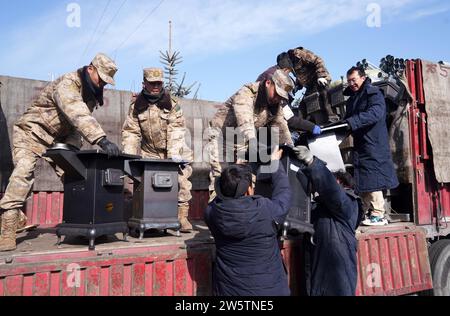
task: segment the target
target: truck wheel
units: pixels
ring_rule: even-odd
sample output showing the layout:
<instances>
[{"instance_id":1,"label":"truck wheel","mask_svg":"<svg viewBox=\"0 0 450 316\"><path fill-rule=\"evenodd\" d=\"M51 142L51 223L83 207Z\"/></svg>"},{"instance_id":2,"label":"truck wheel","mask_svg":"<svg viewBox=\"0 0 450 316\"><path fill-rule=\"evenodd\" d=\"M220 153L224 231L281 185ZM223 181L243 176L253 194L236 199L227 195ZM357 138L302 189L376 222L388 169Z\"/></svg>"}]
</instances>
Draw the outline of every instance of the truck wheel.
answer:
<instances>
[{"instance_id":1,"label":"truck wheel","mask_svg":"<svg viewBox=\"0 0 450 316\"><path fill-rule=\"evenodd\" d=\"M429 252L430 265L432 274L433 282L433 290L429 294L436 296L450 296L450 240L439 240L432 245Z\"/></svg>"}]
</instances>

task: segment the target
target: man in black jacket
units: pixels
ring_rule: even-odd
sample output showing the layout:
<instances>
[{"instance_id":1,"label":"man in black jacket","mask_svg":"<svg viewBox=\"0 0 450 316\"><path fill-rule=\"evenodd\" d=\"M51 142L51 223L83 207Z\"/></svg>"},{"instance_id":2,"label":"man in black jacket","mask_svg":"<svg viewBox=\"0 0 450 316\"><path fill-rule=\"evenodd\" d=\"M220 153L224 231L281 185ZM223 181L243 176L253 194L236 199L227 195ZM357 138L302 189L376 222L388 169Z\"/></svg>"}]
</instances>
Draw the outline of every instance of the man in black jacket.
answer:
<instances>
[{"instance_id":1,"label":"man in black jacket","mask_svg":"<svg viewBox=\"0 0 450 316\"><path fill-rule=\"evenodd\" d=\"M347 111L344 119L348 124L354 140L354 154L353 161L355 172L356 191L362 197L367 218L362 224L368 226L382 226L388 224L385 214L385 205L383 191L395 188L399 185L390 149L388 131L386 124L386 105L384 96L380 88L372 85L370 80L362 69L353 66L347 73L347 78L349 86L343 94L350 96L347 102Z\"/></svg>"},{"instance_id":2,"label":"man in black jacket","mask_svg":"<svg viewBox=\"0 0 450 316\"><path fill-rule=\"evenodd\" d=\"M357 241L355 235L355 231L363 214L362 206L358 198L351 189L351 177L340 176L335 178L320 159L314 157L307 147L299 146L294 149L299 160L307 166L301 171L311 183L312 191L315 195L311 216L315 231L313 239L314 243L312 252L311 273L311 296L355 296L357 281Z\"/></svg>"},{"instance_id":3,"label":"man in black jacket","mask_svg":"<svg viewBox=\"0 0 450 316\"><path fill-rule=\"evenodd\" d=\"M212 233L216 243L216 261L213 274L213 290L215 295L220 296L289 296L290 292L286 273L282 259L277 236L278 225L283 223L290 207L291 199L291 193L287 176L283 166L278 161L283 153L279 150L272 158L278 166L277 171L272 174L273 188L273 198L269 199L254 195L251 169L243 165L234 165L224 170L216 182L216 189L217 197L208 207L205 213L205 220Z\"/></svg>"}]
</instances>

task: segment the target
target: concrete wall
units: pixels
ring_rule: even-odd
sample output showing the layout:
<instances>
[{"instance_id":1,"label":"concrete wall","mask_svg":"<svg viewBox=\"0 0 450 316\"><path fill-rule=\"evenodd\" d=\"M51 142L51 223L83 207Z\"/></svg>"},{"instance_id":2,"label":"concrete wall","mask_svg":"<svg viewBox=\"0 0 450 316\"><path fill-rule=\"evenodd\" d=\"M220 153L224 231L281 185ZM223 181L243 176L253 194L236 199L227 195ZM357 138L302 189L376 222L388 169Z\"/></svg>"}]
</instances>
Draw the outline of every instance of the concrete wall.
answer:
<instances>
[{"instance_id":1,"label":"concrete wall","mask_svg":"<svg viewBox=\"0 0 450 316\"><path fill-rule=\"evenodd\" d=\"M12 127L19 117L24 113L48 82L3 76L0 76L0 179L0 191L4 191L12 169L11 147L12 143ZM206 144L206 140L201 134L208 125L208 121L212 118L220 104L214 102L184 99L181 104L191 136L187 138L187 142L196 153L194 168L194 174L192 179L194 190L205 190L208 186L208 178L209 166L203 159L200 143ZM102 126L111 141L121 144L121 129L127 113L132 95L130 91L107 90L105 94L105 105L94 111L94 116ZM36 180L33 191L62 191L62 185L52 169L42 158L38 164L36 171ZM198 141L194 147L194 135ZM91 147L85 145L86 149Z\"/></svg>"}]
</instances>

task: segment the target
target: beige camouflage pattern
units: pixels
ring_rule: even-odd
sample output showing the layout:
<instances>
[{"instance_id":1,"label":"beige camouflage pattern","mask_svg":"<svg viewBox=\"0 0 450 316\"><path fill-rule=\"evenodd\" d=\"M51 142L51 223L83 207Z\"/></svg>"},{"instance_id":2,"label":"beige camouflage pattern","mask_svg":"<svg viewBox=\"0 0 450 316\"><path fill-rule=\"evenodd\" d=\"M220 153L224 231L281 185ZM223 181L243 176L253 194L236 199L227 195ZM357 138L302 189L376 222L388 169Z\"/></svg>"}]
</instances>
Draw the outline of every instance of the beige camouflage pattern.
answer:
<instances>
[{"instance_id":1,"label":"beige camouflage pattern","mask_svg":"<svg viewBox=\"0 0 450 316\"><path fill-rule=\"evenodd\" d=\"M146 80L148 82L163 82L164 80L164 73L162 69L160 68L148 68L144 69L144 80Z\"/></svg>"},{"instance_id":2,"label":"beige camouflage pattern","mask_svg":"<svg viewBox=\"0 0 450 316\"><path fill-rule=\"evenodd\" d=\"M61 77L47 86L26 112L13 127L13 157L15 168L10 178L8 186L4 196L0 202L0 209L21 209L34 184L34 172L37 160L45 153L47 149L56 143L67 143L78 148L82 146L82 137L86 138L92 145L106 135L97 121L91 114L96 104L95 102L87 104L82 101L81 80L77 72L72 72ZM64 172L48 158L47 159L60 177Z\"/></svg>"},{"instance_id":3,"label":"beige camouflage pattern","mask_svg":"<svg viewBox=\"0 0 450 316\"><path fill-rule=\"evenodd\" d=\"M193 158L192 150L188 147L185 141L186 131L185 119L182 110L177 103L176 99L172 98L172 110L162 109L155 105L149 105L148 108L140 113L135 109L136 103L135 97L131 103L130 109L122 130L122 145L125 153L136 155L140 153L143 158L152 159L164 159L181 158L185 161L192 162ZM179 173L179 209L183 207L189 207L189 202L192 198L191 192L192 184L188 179L192 176L192 167L187 165L184 170Z\"/></svg>"},{"instance_id":4,"label":"beige camouflage pattern","mask_svg":"<svg viewBox=\"0 0 450 316\"><path fill-rule=\"evenodd\" d=\"M0 202L0 208L5 210L20 209L22 208L30 192L34 182L34 172L39 155L28 149L22 148L13 148L13 158L15 167L11 176L5 193Z\"/></svg>"},{"instance_id":5,"label":"beige camouflage pattern","mask_svg":"<svg viewBox=\"0 0 450 316\"><path fill-rule=\"evenodd\" d=\"M72 72L61 77L47 86L38 98L15 125L28 133L28 134L36 136L45 147L52 146L55 142L60 142L69 137L76 131L91 144L96 144L97 141L106 136L100 125L92 115L93 110L98 104L94 101L87 104L82 100L82 86L81 79L78 72ZM78 143L82 142L80 137Z\"/></svg>"},{"instance_id":6,"label":"beige camouflage pattern","mask_svg":"<svg viewBox=\"0 0 450 316\"><path fill-rule=\"evenodd\" d=\"M183 209L183 208L188 210L189 208L189 202L191 201L192 197L191 191L192 189L192 184L190 180L189 182L189 179L192 175L193 171L192 167L188 165L184 169L179 172L178 181L179 181L179 185L178 206L179 210ZM187 218L188 214L186 214Z\"/></svg>"},{"instance_id":7,"label":"beige camouflage pattern","mask_svg":"<svg viewBox=\"0 0 450 316\"><path fill-rule=\"evenodd\" d=\"M94 58L91 63L97 70L99 75L102 80L108 84L115 85L114 77L117 71L118 71L118 67L117 66L111 58L106 55L102 53L98 53Z\"/></svg>"},{"instance_id":8,"label":"beige camouflage pattern","mask_svg":"<svg viewBox=\"0 0 450 316\"><path fill-rule=\"evenodd\" d=\"M133 98L128 115L124 123L122 131L122 144L125 153L136 155L140 151L142 156L150 156L159 159L169 159L181 157L186 161L193 162L192 151L187 147L185 142L186 130L185 119L182 110L178 105L175 99L172 98L172 110L162 109L155 105L149 105L148 109L139 113L135 110L136 98Z\"/></svg>"},{"instance_id":9,"label":"beige camouflage pattern","mask_svg":"<svg viewBox=\"0 0 450 316\"><path fill-rule=\"evenodd\" d=\"M272 81L274 82L277 94L286 100L289 100L289 94L294 88L294 84L292 80L289 76L288 74L281 70L276 70L272 77Z\"/></svg>"},{"instance_id":10,"label":"beige camouflage pattern","mask_svg":"<svg viewBox=\"0 0 450 316\"><path fill-rule=\"evenodd\" d=\"M256 138L256 130L262 127L273 127L278 128L279 134L279 144L288 144L292 145L292 138L286 121L284 117L282 108L279 105L278 112L273 116L267 104L256 104L260 82L245 85L222 106L211 121L208 133L208 145L207 149L211 166L210 179L210 191L214 191L214 184L215 178L221 174L222 168L229 162L236 161L236 155L241 158L248 147L247 141L252 138ZM227 127L237 128L237 133L243 136L246 142L239 146L234 144L234 140L227 140Z\"/></svg>"},{"instance_id":11,"label":"beige camouflage pattern","mask_svg":"<svg viewBox=\"0 0 450 316\"><path fill-rule=\"evenodd\" d=\"M330 74L325 66L323 59L316 55L312 52L304 48L298 48L294 50L293 55L299 59L294 64L294 68L296 77L298 82L304 87L312 88L316 83L317 79L324 78L330 83L332 79Z\"/></svg>"}]
</instances>

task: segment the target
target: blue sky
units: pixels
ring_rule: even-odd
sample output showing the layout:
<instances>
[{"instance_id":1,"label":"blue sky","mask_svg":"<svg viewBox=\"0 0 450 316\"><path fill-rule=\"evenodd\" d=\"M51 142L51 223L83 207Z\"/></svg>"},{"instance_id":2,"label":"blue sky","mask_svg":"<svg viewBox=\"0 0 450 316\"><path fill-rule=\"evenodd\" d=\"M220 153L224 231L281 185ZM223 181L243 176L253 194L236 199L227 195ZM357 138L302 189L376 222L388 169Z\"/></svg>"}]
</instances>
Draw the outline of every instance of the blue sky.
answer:
<instances>
[{"instance_id":1,"label":"blue sky","mask_svg":"<svg viewBox=\"0 0 450 316\"><path fill-rule=\"evenodd\" d=\"M334 79L339 79L349 67L365 57L374 64L388 54L405 58L420 58L433 61L450 60L450 2L431 0L390 0L368 1L346 0L277 0L273 1L253 0L111 0L79 1L51 0L0 0L0 74L5 75L46 80L76 69L84 64L88 64L96 52L104 52L115 58L119 67L116 89L138 91L141 87L143 67L160 66L159 51L168 49L168 21L173 20L174 49L181 52L184 61L179 67L180 73L187 72L187 83L201 82L199 97L207 100L224 101L246 83L251 82L264 70L275 63L278 53L299 46L306 47L323 57ZM67 6L75 2L81 9L80 27L69 27ZM368 27L367 18L373 11L367 12L370 3L375 3L381 10L381 27ZM153 14L148 14L157 7Z\"/></svg>"}]
</instances>

